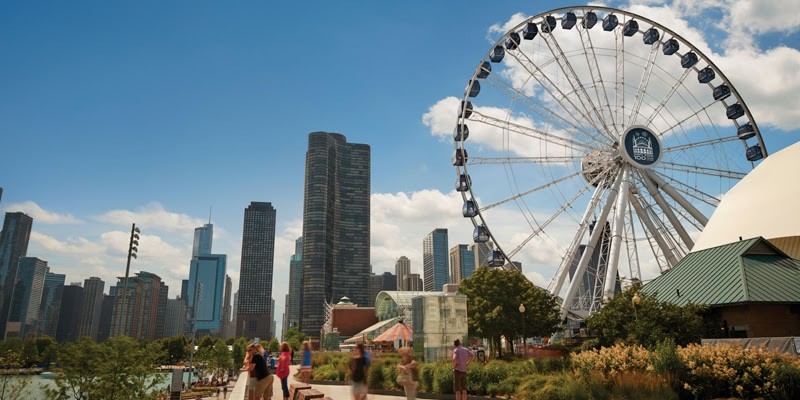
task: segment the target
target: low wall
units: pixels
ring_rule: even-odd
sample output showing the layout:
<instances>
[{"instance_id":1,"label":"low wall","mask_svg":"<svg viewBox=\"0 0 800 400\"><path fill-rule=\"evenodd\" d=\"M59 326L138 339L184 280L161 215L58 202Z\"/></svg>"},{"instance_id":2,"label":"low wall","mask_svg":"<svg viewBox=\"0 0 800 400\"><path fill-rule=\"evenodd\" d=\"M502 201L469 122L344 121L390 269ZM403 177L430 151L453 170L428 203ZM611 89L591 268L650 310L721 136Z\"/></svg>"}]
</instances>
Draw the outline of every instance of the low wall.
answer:
<instances>
[{"instance_id":1,"label":"low wall","mask_svg":"<svg viewBox=\"0 0 800 400\"><path fill-rule=\"evenodd\" d=\"M246 389L248 378L248 372L242 372L239 376L229 398L231 400L247 400L246 393Z\"/></svg>"}]
</instances>

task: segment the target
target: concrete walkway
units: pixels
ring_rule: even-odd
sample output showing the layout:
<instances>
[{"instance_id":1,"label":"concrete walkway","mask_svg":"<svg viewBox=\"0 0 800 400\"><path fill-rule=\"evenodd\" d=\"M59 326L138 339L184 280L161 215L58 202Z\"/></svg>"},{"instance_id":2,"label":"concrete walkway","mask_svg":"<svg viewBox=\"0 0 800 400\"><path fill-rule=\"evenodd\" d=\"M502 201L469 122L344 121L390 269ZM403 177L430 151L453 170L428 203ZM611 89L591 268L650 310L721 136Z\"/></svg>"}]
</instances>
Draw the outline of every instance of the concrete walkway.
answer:
<instances>
[{"instance_id":1,"label":"concrete walkway","mask_svg":"<svg viewBox=\"0 0 800 400\"><path fill-rule=\"evenodd\" d=\"M312 384L311 387L317 390L334 400L352 400L351 385L328 385ZM247 381L247 373L242 373L239 378L233 390L229 392L228 399L233 400L247 400L245 389ZM272 400L282 400L283 396L280 381L276 376L273 383L273 396ZM369 394L367 399L374 400L405 399L405 396L396 396ZM294 375L298 370L299 366L293 365L288 380L289 385L296 382ZM212 397L208 399L213 399L216 397Z\"/></svg>"}]
</instances>

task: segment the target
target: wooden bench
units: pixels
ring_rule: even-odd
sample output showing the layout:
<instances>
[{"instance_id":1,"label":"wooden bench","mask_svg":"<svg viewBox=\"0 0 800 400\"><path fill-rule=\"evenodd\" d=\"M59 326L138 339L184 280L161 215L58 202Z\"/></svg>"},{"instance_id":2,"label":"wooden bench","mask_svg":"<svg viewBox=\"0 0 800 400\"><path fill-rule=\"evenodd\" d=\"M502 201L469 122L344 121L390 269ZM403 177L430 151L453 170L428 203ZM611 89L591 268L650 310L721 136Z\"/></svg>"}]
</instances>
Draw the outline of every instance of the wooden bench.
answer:
<instances>
[{"instance_id":1,"label":"wooden bench","mask_svg":"<svg viewBox=\"0 0 800 400\"><path fill-rule=\"evenodd\" d=\"M320 399L324 397L323 393L317 390L313 389L302 389L304 390L300 390L297 400L299 400Z\"/></svg>"},{"instance_id":2,"label":"wooden bench","mask_svg":"<svg viewBox=\"0 0 800 400\"><path fill-rule=\"evenodd\" d=\"M311 386L305 383L304 383L296 382L298 383L294 383L290 384L290 394L289 398L293 400L297 400L299 395L299 392L302 390L311 389Z\"/></svg>"}]
</instances>

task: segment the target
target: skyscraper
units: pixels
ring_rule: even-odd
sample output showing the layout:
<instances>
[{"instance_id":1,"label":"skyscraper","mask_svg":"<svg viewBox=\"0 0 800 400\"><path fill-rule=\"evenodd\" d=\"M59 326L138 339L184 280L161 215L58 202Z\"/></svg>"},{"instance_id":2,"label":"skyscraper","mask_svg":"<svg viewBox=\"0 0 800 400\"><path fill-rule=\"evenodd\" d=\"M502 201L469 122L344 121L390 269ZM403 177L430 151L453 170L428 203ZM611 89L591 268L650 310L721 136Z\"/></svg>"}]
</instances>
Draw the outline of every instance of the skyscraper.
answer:
<instances>
[{"instance_id":1,"label":"skyscraper","mask_svg":"<svg viewBox=\"0 0 800 400\"><path fill-rule=\"evenodd\" d=\"M201 255L192 259L190 266L189 287L187 302L190 321L196 333L201 336L207 335L222 336L222 319L227 256L220 254L210 254L208 255Z\"/></svg>"},{"instance_id":2,"label":"skyscraper","mask_svg":"<svg viewBox=\"0 0 800 400\"><path fill-rule=\"evenodd\" d=\"M295 254L291 256L290 261L289 284L288 293L286 299L286 307L284 319L283 333L287 332L290 327L299 327L300 313L300 305L302 300L303 270L302 260L303 242L303 238L301 237L295 241Z\"/></svg>"},{"instance_id":3,"label":"skyscraper","mask_svg":"<svg viewBox=\"0 0 800 400\"><path fill-rule=\"evenodd\" d=\"M188 298L188 288L189 280L184 278L181 282L181 288L180 297L184 300Z\"/></svg>"},{"instance_id":4,"label":"skyscraper","mask_svg":"<svg viewBox=\"0 0 800 400\"><path fill-rule=\"evenodd\" d=\"M115 290L109 290L121 295L116 297L112 316L111 336L124 335L137 339L154 340L157 332L159 300L161 295L162 280L158 275L144 271L139 271L135 276L128 279L128 288L124 289L125 277L119 277ZM128 290L124 300L129 304L122 308L122 297L123 290ZM123 309L133 311L124 313L118 312Z\"/></svg>"},{"instance_id":5,"label":"skyscraper","mask_svg":"<svg viewBox=\"0 0 800 400\"><path fill-rule=\"evenodd\" d=\"M52 273L47 272L45 276L44 283L40 305L39 320L40 320L38 334L45 335L55 338L56 334L63 289L65 281L65 275Z\"/></svg>"},{"instance_id":6,"label":"skyscraper","mask_svg":"<svg viewBox=\"0 0 800 400\"><path fill-rule=\"evenodd\" d=\"M76 341L79 337L79 328L81 320L81 312L83 307L84 289L79 283L74 283L63 287L63 290L55 339L60 342L65 341Z\"/></svg>"},{"instance_id":7,"label":"skyscraper","mask_svg":"<svg viewBox=\"0 0 800 400\"><path fill-rule=\"evenodd\" d=\"M244 217L237 317L236 336L255 337L268 340L274 336L272 329L273 316L271 303L273 278L276 211L269 202L252 202L244 211Z\"/></svg>"},{"instance_id":8,"label":"skyscraper","mask_svg":"<svg viewBox=\"0 0 800 400\"><path fill-rule=\"evenodd\" d=\"M385 272L381 275L371 274L370 279L370 301L367 305L374 308L377 295L382 291L397 291L397 278L390 272Z\"/></svg>"},{"instance_id":9,"label":"skyscraper","mask_svg":"<svg viewBox=\"0 0 800 400\"><path fill-rule=\"evenodd\" d=\"M488 265L487 260L491 252L493 247L492 241L484 243L474 243L469 245L469 249L473 254L475 264L473 269L476 270L481 266Z\"/></svg>"},{"instance_id":10,"label":"skyscraper","mask_svg":"<svg viewBox=\"0 0 800 400\"><path fill-rule=\"evenodd\" d=\"M164 334L166 314L167 301L169 297L169 287L162 280L160 287L158 299L155 330L154 335L156 339L165 338Z\"/></svg>"},{"instance_id":11,"label":"skyscraper","mask_svg":"<svg viewBox=\"0 0 800 400\"><path fill-rule=\"evenodd\" d=\"M231 312L232 314L231 303L232 281L230 276L226 275L225 281L225 285L223 301L222 323L222 327L221 338L226 339L233 338L235 332L231 332Z\"/></svg>"},{"instance_id":12,"label":"skyscraper","mask_svg":"<svg viewBox=\"0 0 800 400\"><path fill-rule=\"evenodd\" d=\"M111 335L111 325L115 300L116 297L112 295L104 295L101 309L100 320L98 330L98 342L103 342Z\"/></svg>"},{"instance_id":13,"label":"skyscraper","mask_svg":"<svg viewBox=\"0 0 800 400\"><path fill-rule=\"evenodd\" d=\"M186 304L184 300L180 298L176 299L168 299L167 302L165 322L164 333L164 337L171 337L181 335L183 334L185 329L184 325L186 313Z\"/></svg>"},{"instance_id":14,"label":"skyscraper","mask_svg":"<svg viewBox=\"0 0 800 400\"><path fill-rule=\"evenodd\" d=\"M17 280L13 289L11 305L5 333L5 337L18 337L35 336L38 328L40 304L42 297L45 276L49 270L46 261L33 257L23 257L18 260Z\"/></svg>"},{"instance_id":15,"label":"skyscraper","mask_svg":"<svg viewBox=\"0 0 800 400\"><path fill-rule=\"evenodd\" d=\"M404 279L405 275L410 274L410 260L405 256L400 256L396 262L395 267L395 273L397 280L397 291L405 291L409 290L404 284Z\"/></svg>"},{"instance_id":16,"label":"skyscraper","mask_svg":"<svg viewBox=\"0 0 800 400\"><path fill-rule=\"evenodd\" d=\"M84 298L82 314L83 318L79 327L79 336L88 336L97 341L98 337L100 318L102 308L104 285L106 283L97 277L90 277L84 281Z\"/></svg>"},{"instance_id":17,"label":"skyscraper","mask_svg":"<svg viewBox=\"0 0 800 400\"><path fill-rule=\"evenodd\" d=\"M211 254L212 250L213 232L213 224L209 223L201 227L195 228L194 236L192 257L196 257L199 255Z\"/></svg>"},{"instance_id":18,"label":"skyscraper","mask_svg":"<svg viewBox=\"0 0 800 400\"><path fill-rule=\"evenodd\" d=\"M33 220L32 218L21 212L6 212L2 232L0 232L0 334L4 334L6 330L6 323L9 315L11 299L14 284L16 283L18 262L20 258L26 256Z\"/></svg>"},{"instance_id":19,"label":"skyscraper","mask_svg":"<svg viewBox=\"0 0 800 400\"><path fill-rule=\"evenodd\" d=\"M423 259L424 291L442 291L444 284L449 283L448 260L448 233L447 229L441 228L437 228L427 235L423 241Z\"/></svg>"},{"instance_id":20,"label":"skyscraper","mask_svg":"<svg viewBox=\"0 0 800 400\"><path fill-rule=\"evenodd\" d=\"M424 286L419 274L413 273L412 274L408 274L404 276L403 281L407 291L423 291Z\"/></svg>"},{"instance_id":21,"label":"skyscraper","mask_svg":"<svg viewBox=\"0 0 800 400\"><path fill-rule=\"evenodd\" d=\"M452 247L449 254L450 260L450 283L459 284L462 280L471 276L474 271L475 265L474 255L467 244L459 244Z\"/></svg>"},{"instance_id":22,"label":"skyscraper","mask_svg":"<svg viewBox=\"0 0 800 400\"><path fill-rule=\"evenodd\" d=\"M334 133L314 132L309 134L305 176L303 225L303 293L300 316L301 331L309 336L318 337L325 319L324 313L325 303L334 303L344 296L349 297L354 303L362 306L368 304L368 284L370 269L370 147L365 144L348 143L343 135Z\"/></svg>"}]
</instances>

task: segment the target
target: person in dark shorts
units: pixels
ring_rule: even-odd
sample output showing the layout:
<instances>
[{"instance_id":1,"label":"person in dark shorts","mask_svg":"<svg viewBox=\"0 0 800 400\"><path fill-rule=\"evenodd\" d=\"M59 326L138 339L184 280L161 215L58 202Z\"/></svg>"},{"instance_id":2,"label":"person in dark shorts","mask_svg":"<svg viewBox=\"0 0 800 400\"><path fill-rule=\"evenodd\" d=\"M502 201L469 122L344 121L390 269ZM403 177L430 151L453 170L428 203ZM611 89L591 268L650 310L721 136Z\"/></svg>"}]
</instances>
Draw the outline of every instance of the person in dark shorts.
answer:
<instances>
[{"instance_id":1,"label":"person in dark shorts","mask_svg":"<svg viewBox=\"0 0 800 400\"><path fill-rule=\"evenodd\" d=\"M454 378L453 384L456 400L467 400L467 366L474 358L474 354L469 349L462 347L459 339L454 340L454 347L452 359L453 360Z\"/></svg>"},{"instance_id":2,"label":"person in dark shorts","mask_svg":"<svg viewBox=\"0 0 800 400\"><path fill-rule=\"evenodd\" d=\"M358 343L353 352L353 357L350 362L350 369L351 379L353 383L352 391L354 400L366 400L368 391L367 383L368 369L364 355L365 349L363 343Z\"/></svg>"},{"instance_id":3,"label":"person in dark shorts","mask_svg":"<svg viewBox=\"0 0 800 400\"><path fill-rule=\"evenodd\" d=\"M263 355L263 350L259 344L249 346L249 349L252 353L250 370L254 372L256 380L253 391L253 399L257 400L261 399L266 400L271 400L273 392L273 384L274 376L270 373Z\"/></svg>"}]
</instances>

